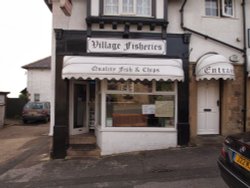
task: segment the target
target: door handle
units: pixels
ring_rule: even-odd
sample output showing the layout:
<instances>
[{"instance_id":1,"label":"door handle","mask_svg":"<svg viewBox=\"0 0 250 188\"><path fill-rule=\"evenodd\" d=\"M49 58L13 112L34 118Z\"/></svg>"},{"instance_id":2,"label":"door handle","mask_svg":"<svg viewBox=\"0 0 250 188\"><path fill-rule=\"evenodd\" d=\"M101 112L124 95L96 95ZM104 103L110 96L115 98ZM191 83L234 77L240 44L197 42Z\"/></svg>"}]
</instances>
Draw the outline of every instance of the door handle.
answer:
<instances>
[{"instance_id":1,"label":"door handle","mask_svg":"<svg viewBox=\"0 0 250 188\"><path fill-rule=\"evenodd\" d=\"M211 112L213 110L211 109L204 109L204 112Z\"/></svg>"}]
</instances>

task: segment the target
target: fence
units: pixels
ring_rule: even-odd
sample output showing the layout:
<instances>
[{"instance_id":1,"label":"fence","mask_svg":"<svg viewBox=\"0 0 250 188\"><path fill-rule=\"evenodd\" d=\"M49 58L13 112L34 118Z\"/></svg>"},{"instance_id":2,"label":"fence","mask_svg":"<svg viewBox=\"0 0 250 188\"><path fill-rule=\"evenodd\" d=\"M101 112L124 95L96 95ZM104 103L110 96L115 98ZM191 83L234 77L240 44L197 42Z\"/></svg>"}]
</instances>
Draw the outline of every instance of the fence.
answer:
<instances>
[{"instance_id":1,"label":"fence","mask_svg":"<svg viewBox=\"0 0 250 188\"><path fill-rule=\"evenodd\" d=\"M23 107L27 102L27 100L26 99L18 98L7 98L6 109L6 118L20 118L22 114L22 111Z\"/></svg>"}]
</instances>

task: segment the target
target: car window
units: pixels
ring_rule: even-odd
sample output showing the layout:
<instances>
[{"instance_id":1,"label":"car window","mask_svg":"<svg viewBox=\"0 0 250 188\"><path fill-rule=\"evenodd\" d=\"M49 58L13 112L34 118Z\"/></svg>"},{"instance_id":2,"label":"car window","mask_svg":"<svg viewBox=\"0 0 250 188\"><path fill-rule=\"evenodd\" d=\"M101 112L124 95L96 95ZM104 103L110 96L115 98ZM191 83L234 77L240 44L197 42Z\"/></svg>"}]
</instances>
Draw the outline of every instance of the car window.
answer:
<instances>
[{"instance_id":1,"label":"car window","mask_svg":"<svg viewBox=\"0 0 250 188\"><path fill-rule=\"evenodd\" d=\"M28 103L26 106L26 108L31 109L43 109L43 103Z\"/></svg>"}]
</instances>

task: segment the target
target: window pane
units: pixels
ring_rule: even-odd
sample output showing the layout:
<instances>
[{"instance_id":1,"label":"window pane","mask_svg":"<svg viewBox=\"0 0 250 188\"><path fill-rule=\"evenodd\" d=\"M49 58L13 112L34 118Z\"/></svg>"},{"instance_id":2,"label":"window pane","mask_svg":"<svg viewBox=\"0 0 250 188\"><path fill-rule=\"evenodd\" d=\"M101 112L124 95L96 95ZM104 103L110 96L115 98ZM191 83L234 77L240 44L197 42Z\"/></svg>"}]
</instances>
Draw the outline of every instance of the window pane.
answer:
<instances>
[{"instance_id":1,"label":"window pane","mask_svg":"<svg viewBox=\"0 0 250 188\"><path fill-rule=\"evenodd\" d=\"M132 0L122 0L122 13L128 14L129 13L134 13L134 3L133 5L134 1Z\"/></svg>"},{"instance_id":2,"label":"window pane","mask_svg":"<svg viewBox=\"0 0 250 188\"><path fill-rule=\"evenodd\" d=\"M151 0L137 0L136 6L137 12L136 10L137 15L144 16L151 16Z\"/></svg>"},{"instance_id":3,"label":"window pane","mask_svg":"<svg viewBox=\"0 0 250 188\"><path fill-rule=\"evenodd\" d=\"M107 85L107 89L110 91L124 91L129 92L146 93L151 93L153 90L152 82L150 81L134 81L136 82L130 81L120 81L110 80L112 81L108 81Z\"/></svg>"},{"instance_id":4,"label":"window pane","mask_svg":"<svg viewBox=\"0 0 250 188\"><path fill-rule=\"evenodd\" d=\"M110 80L112 81L108 81L107 85L107 89L113 91L111 90L116 91L127 91L128 89L128 85L126 81L122 81Z\"/></svg>"},{"instance_id":5,"label":"window pane","mask_svg":"<svg viewBox=\"0 0 250 188\"><path fill-rule=\"evenodd\" d=\"M206 15L209 16L218 16L218 3L217 1L219 0L206 0L205 4L206 10Z\"/></svg>"},{"instance_id":6,"label":"window pane","mask_svg":"<svg viewBox=\"0 0 250 188\"><path fill-rule=\"evenodd\" d=\"M233 4L232 0L224 0L224 13L227 15L233 16Z\"/></svg>"},{"instance_id":7,"label":"window pane","mask_svg":"<svg viewBox=\"0 0 250 188\"><path fill-rule=\"evenodd\" d=\"M133 89L132 91L136 92L151 93L152 91L152 82L150 81L140 81L138 82L131 82L132 86L133 84Z\"/></svg>"},{"instance_id":8,"label":"window pane","mask_svg":"<svg viewBox=\"0 0 250 188\"><path fill-rule=\"evenodd\" d=\"M118 0L104 0L104 14L109 15L119 14L118 13Z\"/></svg>"},{"instance_id":9,"label":"window pane","mask_svg":"<svg viewBox=\"0 0 250 188\"><path fill-rule=\"evenodd\" d=\"M40 94L34 94L34 101L40 101Z\"/></svg>"},{"instance_id":10,"label":"window pane","mask_svg":"<svg viewBox=\"0 0 250 188\"><path fill-rule=\"evenodd\" d=\"M169 91L174 91L174 83L172 82L161 81L157 81L156 84L156 91L160 91L161 92L166 91L164 92Z\"/></svg>"},{"instance_id":11,"label":"window pane","mask_svg":"<svg viewBox=\"0 0 250 188\"><path fill-rule=\"evenodd\" d=\"M121 127L174 127L175 107L175 99L174 95L149 95L143 94L137 95L133 94L129 95L123 94L108 94L106 98L106 113L107 111L106 118L107 116L106 122L106 126Z\"/></svg>"}]
</instances>

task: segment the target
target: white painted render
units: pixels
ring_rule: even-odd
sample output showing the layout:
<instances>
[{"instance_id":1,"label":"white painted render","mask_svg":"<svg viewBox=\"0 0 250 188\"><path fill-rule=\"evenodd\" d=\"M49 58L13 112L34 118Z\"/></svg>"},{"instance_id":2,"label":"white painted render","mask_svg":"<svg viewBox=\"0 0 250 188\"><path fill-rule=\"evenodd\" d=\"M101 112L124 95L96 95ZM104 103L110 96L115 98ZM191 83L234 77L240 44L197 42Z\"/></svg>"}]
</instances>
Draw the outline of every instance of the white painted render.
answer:
<instances>
[{"instance_id":1,"label":"white painted render","mask_svg":"<svg viewBox=\"0 0 250 188\"><path fill-rule=\"evenodd\" d=\"M51 71L48 69L42 70L44 69L29 69L27 72L27 90L29 94L29 97L31 101L34 101L34 94L39 94L40 96L40 101L50 101L51 97Z\"/></svg>"},{"instance_id":2,"label":"white painted render","mask_svg":"<svg viewBox=\"0 0 250 188\"><path fill-rule=\"evenodd\" d=\"M68 30L86 30L87 26L86 25L85 19L87 15L87 1L85 0L72 0L73 4L72 8L72 12L71 16L66 16L61 9L59 1L54 1L53 4L53 28L58 28Z\"/></svg>"},{"instance_id":3,"label":"white painted render","mask_svg":"<svg viewBox=\"0 0 250 188\"><path fill-rule=\"evenodd\" d=\"M164 17L164 8L163 10L164 6L164 0L157 0L156 3L156 10L157 8L156 14L156 18L159 19L163 19Z\"/></svg>"},{"instance_id":4,"label":"white painted render","mask_svg":"<svg viewBox=\"0 0 250 188\"><path fill-rule=\"evenodd\" d=\"M205 0L199 0L201 1L193 0L188 0L185 7L184 16L184 26L188 28L199 32L203 34L207 35L224 42L236 47L243 49L243 36L242 7L240 1L235 1L235 12L236 14L234 18L220 17L211 17L205 16ZM219 53L223 55L228 58L233 55L237 55L240 59L239 63L243 62L242 57L241 59L242 54L238 51L210 40L192 33L190 47L191 51L190 56L190 62L196 62L199 57L206 53L211 51ZM172 23L171 19L169 23Z\"/></svg>"},{"instance_id":5,"label":"white painted render","mask_svg":"<svg viewBox=\"0 0 250 188\"><path fill-rule=\"evenodd\" d=\"M185 7L184 14L184 26L191 29L210 36L239 48L243 48L243 37L242 14L242 7L240 1L236 1L235 11L236 13L234 18L211 17L205 16L205 0L196 1L198 0L188 0ZM58 0L53 0L53 28L58 28L74 30L86 30L87 27L85 19L87 14L87 0L72 0L73 7L71 16L66 16L60 8ZM199 57L210 51L215 51L229 58L231 56L236 54L239 58L239 64L243 61L240 53L237 51L210 40L204 38L195 34L192 34L190 48L190 62L196 62ZM168 5L168 15L169 23L167 29L167 33L184 33L180 25L181 20L180 11L183 1L169 0ZM95 16L99 15L99 0L92 0L91 10L91 14ZM157 0L156 6L157 8L156 14L157 18L163 18L163 0ZM112 31L112 26L105 26L105 29L99 29L99 25L93 25L93 30ZM140 32L149 31L148 27L143 27L143 31L137 31L136 26L131 26L130 31ZM117 31L122 31L123 27L119 25ZM160 28L156 27L155 32L161 32ZM249 7L249 1L247 0L246 3ZM204 41L206 44L204 47Z\"/></svg>"},{"instance_id":6,"label":"white painted render","mask_svg":"<svg viewBox=\"0 0 250 188\"><path fill-rule=\"evenodd\" d=\"M92 0L91 3L91 14L90 12L91 16L98 16L99 14L99 0Z\"/></svg>"},{"instance_id":7,"label":"white painted render","mask_svg":"<svg viewBox=\"0 0 250 188\"><path fill-rule=\"evenodd\" d=\"M177 146L177 131L175 130L170 131L165 129L158 128L151 128L153 129L147 128L130 128L128 129L124 128L119 130L113 131L103 130L96 127L96 131L97 143L101 150L101 155L106 155L122 153L137 151L148 150L164 149Z\"/></svg>"}]
</instances>

